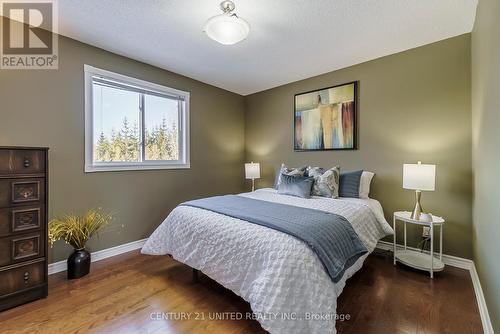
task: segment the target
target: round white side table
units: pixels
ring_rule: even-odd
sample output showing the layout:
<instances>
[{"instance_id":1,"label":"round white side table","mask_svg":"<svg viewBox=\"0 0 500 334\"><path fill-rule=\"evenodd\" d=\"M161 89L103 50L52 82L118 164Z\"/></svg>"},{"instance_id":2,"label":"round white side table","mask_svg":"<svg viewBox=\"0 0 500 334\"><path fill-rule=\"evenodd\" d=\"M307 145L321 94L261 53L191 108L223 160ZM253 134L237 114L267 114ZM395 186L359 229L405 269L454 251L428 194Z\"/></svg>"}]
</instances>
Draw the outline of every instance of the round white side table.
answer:
<instances>
[{"instance_id":1,"label":"round white side table","mask_svg":"<svg viewBox=\"0 0 500 334\"><path fill-rule=\"evenodd\" d=\"M430 272L430 277L433 278L435 272L443 270L445 265L442 261L443 229L445 220L441 217L432 215L432 221L428 222L412 219L410 217L412 212L404 211L394 212L393 219L394 238L393 245L393 249L394 257L393 261L395 266L397 261L413 268ZM426 226L430 228L430 253L431 254L410 249L407 246L407 224L412 224ZM397 249L396 230L397 221L403 222L404 226L404 247L400 250ZM439 257L436 257L434 253L434 228L439 226L440 233L439 241Z\"/></svg>"}]
</instances>

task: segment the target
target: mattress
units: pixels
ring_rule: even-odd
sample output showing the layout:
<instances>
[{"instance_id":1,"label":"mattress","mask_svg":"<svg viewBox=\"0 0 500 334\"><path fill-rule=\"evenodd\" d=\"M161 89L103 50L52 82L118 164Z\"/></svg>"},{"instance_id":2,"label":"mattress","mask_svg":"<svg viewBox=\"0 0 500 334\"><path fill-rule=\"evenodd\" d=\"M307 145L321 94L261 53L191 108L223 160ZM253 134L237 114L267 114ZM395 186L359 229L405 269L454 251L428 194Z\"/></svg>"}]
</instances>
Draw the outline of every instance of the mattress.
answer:
<instances>
[{"instance_id":1,"label":"mattress","mask_svg":"<svg viewBox=\"0 0 500 334\"><path fill-rule=\"evenodd\" d=\"M142 249L142 254L161 255L170 254L177 260L199 270L249 302L253 312L253 318L259 321L262 327L270 333L336 333L335 326L337 299L345 286L347 279L360 269L368 254L372 252L379 239L394 232L385 219L380 203L373 199L330 198L314 197L307 199L278 194L275 189L265 188L249 193L239 194L250 198L315 209L339 214L347 219L367 248L369 253L360 258L347 270L340 281L333 283L316 254L303 242L287 234L265 227L203 209L186 206L180 206L174 209L160 226L151 235Z\"/></svg>"}]
</instances>

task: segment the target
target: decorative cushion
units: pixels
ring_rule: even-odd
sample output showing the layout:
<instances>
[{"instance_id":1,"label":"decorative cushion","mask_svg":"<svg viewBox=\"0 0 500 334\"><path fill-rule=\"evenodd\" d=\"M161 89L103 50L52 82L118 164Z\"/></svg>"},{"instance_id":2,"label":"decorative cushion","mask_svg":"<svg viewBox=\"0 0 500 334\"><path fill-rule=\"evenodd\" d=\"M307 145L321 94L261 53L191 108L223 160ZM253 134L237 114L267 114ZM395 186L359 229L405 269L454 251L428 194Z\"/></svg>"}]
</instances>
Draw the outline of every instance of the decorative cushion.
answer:
<instances>
[{"instance_id":1,"label":"decorative cushion","mask_svg":"<svg viewBox=\"0 0 500 334\"><path fill-rule=\"evenodd\" d=\"M340 173L340 177L339 196L342 197L346 197L359 198L360 179L363 172L364 171L361 170L357 171L346 172Z\"/></svg>"},{"instance_id":2,"label":"decorative cushion","mask_svg":"<svg viewBox=\"0 0 500 334\"><path fill-rule=\"evenodd\" d=\"M339 188L340 168L337 166L330 169L326 170L320 167L309 167L307 171L308 175L309 176L314 178L314 181L311 193L311 195L315 196L319 196L331 198L338 198L339 194Z\"/></svg>"},{"instance_id":3,"label":"decorative cushion","mask_svg":"<svg viewBox=\"0 0 500 334\"><path fill-rule=\"evenodd\" d=\"M359 194L359 198L365 199L369 198L371 182L375 174L372 172L367 171L363 171L363 172L360 179Z\"/></svg>"},{"instance_id":4,"label":"decorative cushion","mask_svg":"<svg viewBox=\"0 0 500 334\"><path fill-rule=\"evenodd\" d=\"M295 196L305 198L310 198L311 194L311 189L314 181L313 177L296 176L292 176L285 174L281 174L280 180L281 179L280 183L278 187L278 193L281 194Z\"/></svg>"},{"instance_id":5,"label":"decorative cushion","mask_svg":"<svg viewBox=\"0 0 500 334\"><path fill-rule=\"evenodd\" d=\"M283 162L282 164L276 175L274 188L277 189L279 188L279 185L281 181L281 175L284 174L290 176L305 176L306 170L307 170L307 166L296 168L287 167Z\"/></svg>"}]
</instances>

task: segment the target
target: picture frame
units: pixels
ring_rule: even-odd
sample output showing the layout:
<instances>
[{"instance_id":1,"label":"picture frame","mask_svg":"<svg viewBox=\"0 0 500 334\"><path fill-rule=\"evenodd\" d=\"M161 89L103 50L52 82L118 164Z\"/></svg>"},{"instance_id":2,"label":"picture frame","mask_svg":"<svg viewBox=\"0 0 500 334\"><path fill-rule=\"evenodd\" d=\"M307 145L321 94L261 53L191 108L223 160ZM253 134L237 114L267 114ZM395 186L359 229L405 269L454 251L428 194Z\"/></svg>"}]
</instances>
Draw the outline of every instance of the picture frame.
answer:
<instances>
[{"instance_id":1,"label":"picture frame","mask_svg":"<svg viewBox=\"0 0 500 334\"><path fill-rule=\"evenodd\" d=\"M294 152L310 151L351 150L357 150L357 114L358 82L355 81L342 84L300 93L294 95L294 121L293 138Z\"/></svg>"}]
</instances>

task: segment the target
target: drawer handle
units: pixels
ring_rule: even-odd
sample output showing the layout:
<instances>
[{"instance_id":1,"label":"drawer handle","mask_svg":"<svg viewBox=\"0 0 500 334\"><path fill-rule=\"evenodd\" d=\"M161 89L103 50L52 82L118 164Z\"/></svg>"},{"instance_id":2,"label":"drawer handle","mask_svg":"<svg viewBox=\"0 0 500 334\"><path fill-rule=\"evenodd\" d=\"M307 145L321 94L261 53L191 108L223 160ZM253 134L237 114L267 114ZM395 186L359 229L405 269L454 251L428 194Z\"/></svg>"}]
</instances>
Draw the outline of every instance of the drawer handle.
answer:
<instances>
[{"instance_id":1,"label":"drawer handle","mask_svg":"<svg viewBox=\"0 0 500 334\"><path fill-rule=\"evenodd\" d=\"M30 277L30 276L29 272L25 272L24 275L24 283L27 284L28 284Z\"/></svg>"},{"instance_id":2,"label":"drawer handle","mask_svg":"<svg viewBox=\"0 0 500 334\"><path fill-rule=\"evenodd\" d=\"M26 168L30 167L31 164L29 159L27 158L25 158L24 161L24 167Z\"/></svg>"}]
</instances>

